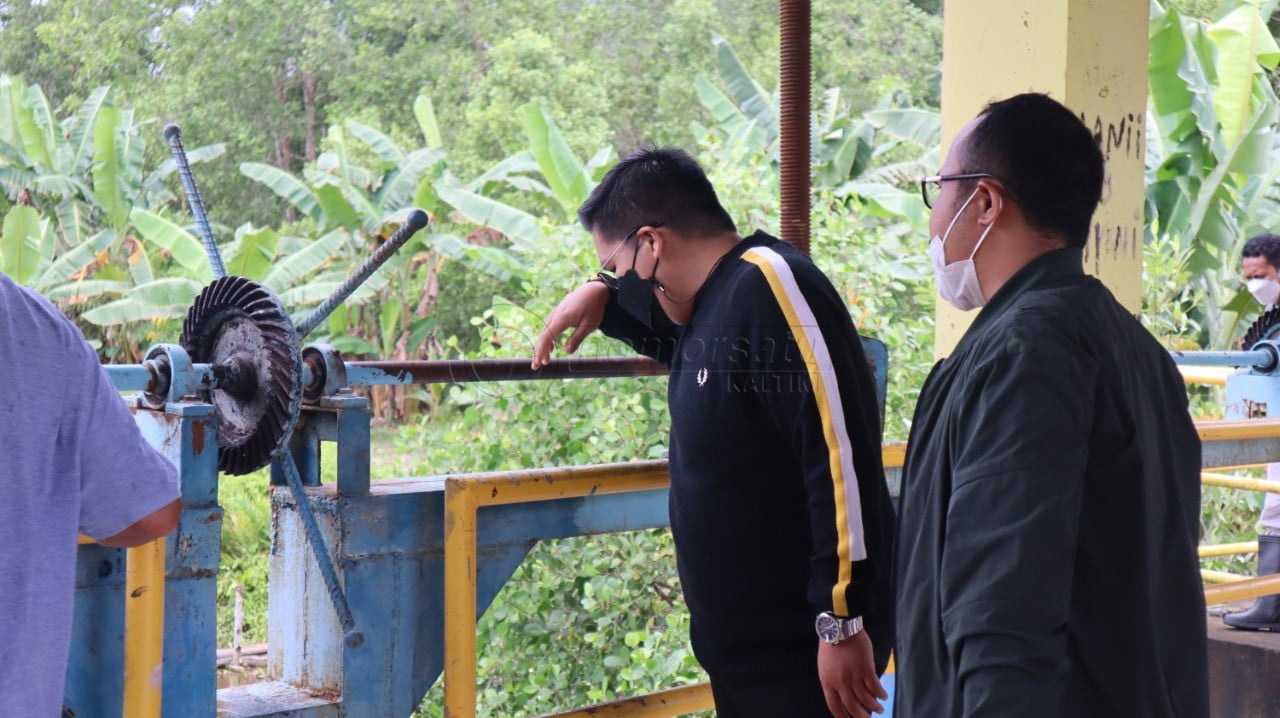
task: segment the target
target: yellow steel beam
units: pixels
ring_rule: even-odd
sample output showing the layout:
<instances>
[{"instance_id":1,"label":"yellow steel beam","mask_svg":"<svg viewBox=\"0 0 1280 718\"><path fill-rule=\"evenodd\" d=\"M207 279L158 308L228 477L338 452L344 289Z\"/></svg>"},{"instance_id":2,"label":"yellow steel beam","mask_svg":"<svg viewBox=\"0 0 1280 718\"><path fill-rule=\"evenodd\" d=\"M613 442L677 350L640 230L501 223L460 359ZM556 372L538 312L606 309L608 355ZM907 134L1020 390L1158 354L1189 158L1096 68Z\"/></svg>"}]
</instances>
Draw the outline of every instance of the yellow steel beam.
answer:
<instances>
[{"instance_id":1,"label":"yellow steel beam","mask_svg":"<svg viewBox=\"0 0 1280 718\"><path fill-rule=\"evenodd\" d=\"M885 442L882 446L882 459L884 468L898 468L904 465L907 446L907 442Z\"/></svg>"},{"instance_id":2,"label":"yellow steel beam","mask_svg":"<svg viewBox=\"0 0 1280 718\"><path fill-rule=\"evenodd\" d=\"M1216 385L1225 385L1227 377L1235 371L1232 367L1206 367L1179 365L1178 368L1186 383L1194 383Z\"/></svg>"},{"instance_id":3,"label":"yellow steel beam","mask_svg":"<svg viewBox=\"0 0 1280 718\"><path fill-rule=\"evenodd\" d=\"M666 461L644 461L585 466L456 475L447 478L446 485L453 484L472 493L478 506L489 506L665 488L670 483Z\"/></svg>"},{"instance_id":4,"label":"yellow steel beam","mask_svg":"<svg viewBox=\"0 0 1280 718\"><path fill-rule=\"evenodd\" d=\"M1244 490L1274 493L1280 493L1280 482L1265 480L1236 477L1223 474L1208 472L1202 472L1201 477L1202 484Z\"/></svg>"},{"instance_id":5,"label":"yellow steel beam","mask_svg":"<svg viewBox=\"0 0 1280 718\"><path fill-rule=\"evenodd\" d=\"M1225 584L1244 581L1250 577L1229 572L1206 569L1200 569L1202 579L1207 583Z\"/></svg>"},{"instance_id":6,"label":"yellow steel beam","mask_svg":"<svg viewBox=\"0 0 1280 718\"><path fill-rule=\"evenodd\" d=\"M1099 141L1106 159L1106 180L1085 253L1085 270L1103 281L1132 313L1140 310L1141 268L1144 201L1143 197L1149 4L1143 0L1006 0L997 4L986 0L947 0L944 16L942 94L944 128L943 147L947 147L959 129L976 116L988 102L1030 90L1046 92L1080 115ZM970 323L973 313L962 313L939 300L937 312L936 354L948 355ZM966 167L964 171L981 171L985 168Z\"/></svg>"},{"instance_id":7,"label":"yellow steel beam","mask_svg":"<svg viewBox=\"0 0 1280 718\"><path fill-rule=\"evenodd\" d=\"M1247 542L1210 545L1202 545L1198 547L1198 555L1202 558L1206 557L1227 556L1255 552L1257 551L1257 541Z\"/></svg>"},{"instance_id":8,"label":"yellow steel beam","mask_svg":"<svg viewBox=\"0 0 1280 718\"><path fill-rule=\"evenodd\" d=\"M123 714L132 718L157 718L161 715L165 572L165 539L162 537L150 543L127 550L126 569L126 586Z\"/></svg>"},{"instance_id":9,"label":"yellow steel beam","mask_svg":"<svg viewBox=\"0 0 1280 718\"><path fill-rule=\"evenodd\" d=\"M699 711L715 709L710 684L706 682L654 692L640 696L621 699L594 706L545 715L541 718L665 718L680 716Z\"/></svg>"},{"instance_id":10,"label":"yellow steel beam","mask_svg":"<svg viewBox=\"0 0 1280 718\"><path fill-rule=\"evenodd\" d=\"M1209 586L1204 588L1206 605L1219 604L1260 597L1266 595L1280 594L1280 575L1270 575L1264 577L1232 582L1216 586Z\"/></svg>"},{"instance_id":11,"label":"yellow steel beam","mask_svg":"<svg viewBox=\"0 0 1280 718\"><path fill-rule=\"evenodd\" d=\"M445 556L444 577L445 583L444 628L444 718L474 718L476 710L475 692L476 674L476 516L478 507L474 495L464 480L446 479L445 506Z\"/></svg>"},{"instance_id":12,"label":"yellow steel beam","mask_svg":"<svg viewBox=\"0 0 1280 718\"><path fill-rule=\"evenodd\" d=\"M1269 438L1280 438L1280 419L1234 419L1204 420L1195 422L1201 442L1214 441Z\"/></svg>"}]
</instances>

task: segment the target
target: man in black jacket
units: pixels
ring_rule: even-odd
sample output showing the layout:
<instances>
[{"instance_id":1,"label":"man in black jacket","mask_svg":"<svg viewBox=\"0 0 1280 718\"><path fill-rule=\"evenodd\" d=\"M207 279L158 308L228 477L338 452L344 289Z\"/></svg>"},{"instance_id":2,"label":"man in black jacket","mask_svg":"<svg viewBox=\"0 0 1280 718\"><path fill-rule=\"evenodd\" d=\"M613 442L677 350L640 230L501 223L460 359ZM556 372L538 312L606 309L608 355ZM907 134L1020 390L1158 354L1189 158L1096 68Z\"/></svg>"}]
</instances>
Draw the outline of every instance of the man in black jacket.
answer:
<instances>
[{"instance_id":1,"label":"man in black jacket","mask_svg":"<svg viewBox=\"0 0 1280 718\"><path fill-rule=\"evenodd\" d=\"M720 717L797 718L868 716L886 695L878 681L892 645L892 592L889 580L893 515L881 466L880 417L871 373L848 311L830 282L802 253L760 231L742 239L699 165L682 150L642 148L613 167L579 211L580 222L592 235L604 272L567 296L551 315L535 346L534 368L547 364L555 338L573 327L565 348L570 354L595 328L670 366L670 517L682 586L691 613L693 650L710 676Z\"/></svg>"},{"instance_id":2,"label":"man in black jacket","mask_svg":"<svg viewBox=\"0 0 1280 718\"><path fill-rule=\"evenodd\" d=\"M1182 381L1167 353L1099 281L1083 273L1082 254L1103 183L1103 158L1095 141L1078 116L1045 95L1027 94L992 104L956 136L940 175L921 181L932 207L930 248L940 295L961 309L984 307L949 358L937 363L923 387L914 416L904 472L895 577L898 593L896 718L1204 718L1209 714L1205 615L1197 562L1200 452Z\"/></svg>"}]
</instances>

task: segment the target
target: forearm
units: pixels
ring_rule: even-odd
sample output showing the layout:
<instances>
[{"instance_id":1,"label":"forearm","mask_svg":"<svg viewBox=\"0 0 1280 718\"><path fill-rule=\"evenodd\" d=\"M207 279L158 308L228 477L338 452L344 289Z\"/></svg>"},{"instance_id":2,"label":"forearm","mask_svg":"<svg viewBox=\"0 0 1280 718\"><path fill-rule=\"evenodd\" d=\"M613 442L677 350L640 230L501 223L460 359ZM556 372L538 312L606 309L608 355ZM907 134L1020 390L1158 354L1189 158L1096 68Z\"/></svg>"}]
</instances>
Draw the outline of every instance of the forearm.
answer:
<instances>
[{"instance_id":1,"label":"forearm","mask_svg":"<svg viewBox=\"0 0 1280 718\"><path fill-rule=\"evenodd\" d=\"M611 293L599 330L603 335L626 343L635 352L669 365L673 357L678 333L678 328L665 315L655 301L653 305L652 326L646 326L619 307L615 296Z\"/></svg>"}]
</instances>

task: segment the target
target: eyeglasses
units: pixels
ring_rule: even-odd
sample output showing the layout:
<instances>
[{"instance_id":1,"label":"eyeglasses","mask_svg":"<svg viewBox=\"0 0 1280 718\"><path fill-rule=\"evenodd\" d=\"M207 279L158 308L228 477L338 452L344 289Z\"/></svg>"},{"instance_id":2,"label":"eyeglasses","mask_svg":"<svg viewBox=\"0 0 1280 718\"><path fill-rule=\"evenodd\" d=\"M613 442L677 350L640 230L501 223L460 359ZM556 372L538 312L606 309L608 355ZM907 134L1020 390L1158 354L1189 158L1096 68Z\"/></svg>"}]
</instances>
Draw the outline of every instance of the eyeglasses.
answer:
<instances>
[{"instance_id":1,"label":"eyeglasses","mask_svg":"<svg viewBox=\"0 0 1280 718\"><path fill-rule=\"evenodd\" d=\"M627 233L610 254L601 264L596 276L603 283L612 290L618 289L618 278L615 273L607 268L610 263L619 252L636 234L641 229L647 226L656 228L663 226L663 222L655 222L636 226L631 229Z\"/></svg>"},{"instance_id":2,"label":"eyeglasses","mask_svg":"<svg viewBox=\"0 0 1280 718\"><path fill-rule=\"evenodd\" d=\"M1001 178L988 173L964 173L966 174L943 175L928 176L920 179L921 195L926 207L931 209L940 191L942 182L956 180L966 180L986 178L993 179L1005 184Z\"/></svg>"}]
</instances>

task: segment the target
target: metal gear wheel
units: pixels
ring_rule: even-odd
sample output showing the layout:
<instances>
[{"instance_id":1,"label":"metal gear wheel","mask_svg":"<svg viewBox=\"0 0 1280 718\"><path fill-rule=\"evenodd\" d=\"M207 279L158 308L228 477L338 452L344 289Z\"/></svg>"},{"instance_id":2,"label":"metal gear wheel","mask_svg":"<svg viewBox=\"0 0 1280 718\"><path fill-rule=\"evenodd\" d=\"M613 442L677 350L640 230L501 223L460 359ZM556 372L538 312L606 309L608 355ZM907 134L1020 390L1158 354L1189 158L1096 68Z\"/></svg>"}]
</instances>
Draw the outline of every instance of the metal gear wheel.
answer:
<instances>
[{"instance_id":1,"label":"metal gear wheel","mask_svg":"<svg viewBox=\"0 0 1280 718\"><path fill-rule=\"evenodd\" d=\"M1252 348L1260 341L1267 339L1275 339L1280 337L1280 305L1260 314L1253 324L1248 329L1239 344L1239 348L1247 350Z\"/></svg>"},{"instance_id":2,"label":"metal gear wheel","mask_svg":"<svg viewBox=\"0 0 1280 718\"><path fill-rule=\"evenodd\" d=\"M218 470L234 475L246 474L261 468L282 453L298 419L303 391L300 344L294 325L279 298L267 287L242 277L224 276L205 287L186 315L180 342L194 362L212 364L216 388L202 393L201 399L213 405L219 421Z\"/></svg>"}]
</instances>

